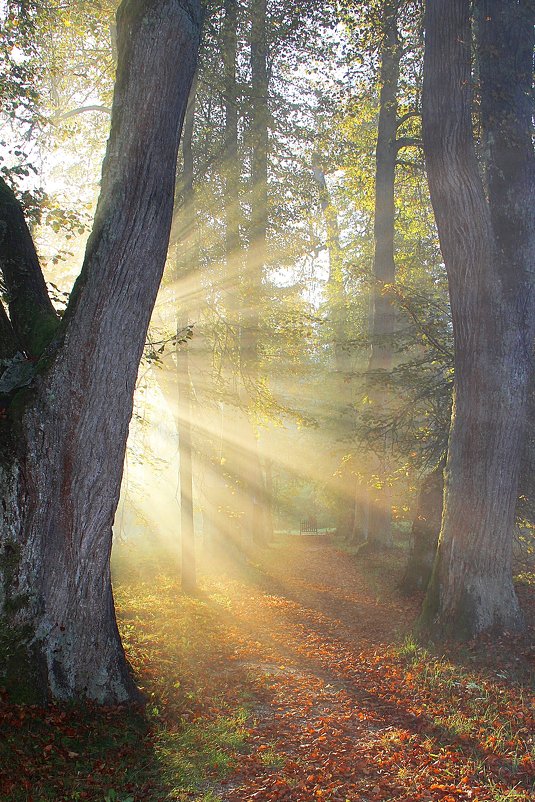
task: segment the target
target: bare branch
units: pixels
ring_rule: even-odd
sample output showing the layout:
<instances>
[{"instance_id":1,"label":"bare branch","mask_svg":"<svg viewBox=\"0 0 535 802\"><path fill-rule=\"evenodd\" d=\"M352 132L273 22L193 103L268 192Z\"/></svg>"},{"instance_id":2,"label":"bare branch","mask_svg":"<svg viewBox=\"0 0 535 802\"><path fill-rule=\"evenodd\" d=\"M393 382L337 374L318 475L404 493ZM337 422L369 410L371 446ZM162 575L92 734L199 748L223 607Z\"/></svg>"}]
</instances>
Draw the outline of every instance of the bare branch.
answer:
<instances>
[{"instance_id":1,"label":"bare branch","mask_svg":"<svg viewBox=\"0 0 535 802\"><path fill-rule=\"evenodd\" d=\"M111 108L100 105L86 105L88 106L83 106L73 109L61 114L55 115L50 119L54 123L65 120L89 112L99 112L111 115Z\"/></svg>"},{"instance_id":2,"label":"bare branch","mask_svg":"<svg viewBox=\"0 0 535 802\"><path fill-rule=\"evenodd\" d=\"M410 119L417 117L421 117L421 111L413 110L406 113L399 118L396 124L397 130L406 122Z\"/></svg>"},{"instance_id":3,"label":"bare branch","mask_svg":"<svg viewBox=\"0 0 535 802\"><path fill-rule=\"evenodd\" d=\"M415 147L422 148L423 144L421 139L416 137L401 137L396 140L396 152L399 152L401 149L409 147Z\"/></svg>"}]
</instances>

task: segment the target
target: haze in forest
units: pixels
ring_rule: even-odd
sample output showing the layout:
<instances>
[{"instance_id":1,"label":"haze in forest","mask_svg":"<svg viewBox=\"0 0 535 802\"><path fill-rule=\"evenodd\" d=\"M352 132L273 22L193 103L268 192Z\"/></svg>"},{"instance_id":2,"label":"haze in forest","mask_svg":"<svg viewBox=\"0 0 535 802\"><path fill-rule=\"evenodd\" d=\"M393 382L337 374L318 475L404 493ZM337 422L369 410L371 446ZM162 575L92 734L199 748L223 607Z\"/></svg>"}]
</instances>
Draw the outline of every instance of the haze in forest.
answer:
<instances>
[{"instance_id":1,"label":"haze in forest","mask_svg":"<svg viewBox=\"0 0 535 802\"><path fill-rule=\"evenodd\" d=\"M117 632L109 572L112 522L115 578L124 560L140 574L156 565L171 565L187 594L202 587L203 558L242 561L306 535L316 536L364 562L395 553L406 566L399 581L406 594L426 593L417 629L439 639L523 630L524 620L512 578L532 569L533 541L533 280L532 12L525 2L516 16L504 3L427 3L392 0L335 3L225 0L203 4L159 0L145 7L132 1L94 3L32 3L2 3L2 140L0 153L2 302L0 399L6 447L3 549L17 557L5 572L10 625L42 633L47 686L53 697L119 702L136 694ZM107 634L105 649L91 639L96 620ZM76 596L90 599L94 618L83 612ZM93 655L84 668L83 642Z\"/></svg>"}]
</instances>

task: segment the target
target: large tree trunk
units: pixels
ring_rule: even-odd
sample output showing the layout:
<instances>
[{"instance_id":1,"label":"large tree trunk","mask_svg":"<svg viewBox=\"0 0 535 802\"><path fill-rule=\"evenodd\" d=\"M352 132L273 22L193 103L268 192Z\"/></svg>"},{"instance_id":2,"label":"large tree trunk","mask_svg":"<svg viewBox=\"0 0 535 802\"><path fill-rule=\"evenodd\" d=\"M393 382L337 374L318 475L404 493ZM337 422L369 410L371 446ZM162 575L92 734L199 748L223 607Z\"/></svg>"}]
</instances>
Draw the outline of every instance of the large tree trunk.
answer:
<instances>
[{"instance_id":1,"label":"large tree trunk","mask_svg":"<svg viewBox=\"0 0 535 802\"><path fill-rule=\"evenodd\" d=\"M455 383L453 412L445 479L445 503L437 558L421 622L437 631L470 637L490 628L517 629L523 622L511 578L512 536L535 326L533 267L535 259L535 161L532 140L533 3L490 0L476 3L479 18L476 30L480 74L482 123L488 150L486 192L479 171L472 130L470 1L466 0L429 0L427 9L424 93L424 145L432 200L449 281L455 343Z\"/></svg>"},{"instance_id":2,"label":"large tree trunk","mask_svg":"<svg viewBox=\"0 0 535 802\"><path fill-rule=\"evenodd\" d=\"M188 0L124 0L118 12L118 66L110 136L103 168L101 195L82 270L54 344L40 364L30 397L11 405L12 423L18 419L18 440L13 444L10 463L2 467L3 516L1 538L4 593L3 618L26 634L42 690L57 699L86 698L114 704L137 697L116 626L110 576L111 530L118 499L136 375L166 255L172 209L176 159L180 131L196 60L199 36L199 3Z\"/></svg>"},{"instance_id":3,"label":"large tree trunk","mask_svg":"<svg viewBox=\"0 0 535 802\"><path fill-rule=\"evenodd\" d=\"M383 40L381 49L380 104L376 153L376 175L375 192L373 289L371 327L371 353L368 366L369 373L367 394L372 415L381 415L387 402L387 391L382 385L385 375L392 369L393 340L396 313L391 292L387 289L395 280L394 240L395 218L394 188L397 151L397 96L400 70L401 48L398 33L398 10L399 0L386 0L383 5ZM392 545L392 533L391 490L387 483L380 481L388 471L388 445L385 441L382 450L374 455L370 462L371 472L376 475L371 478L367 491L367 542L372 547L387 547Z\"/></svg>"}]
</instances>

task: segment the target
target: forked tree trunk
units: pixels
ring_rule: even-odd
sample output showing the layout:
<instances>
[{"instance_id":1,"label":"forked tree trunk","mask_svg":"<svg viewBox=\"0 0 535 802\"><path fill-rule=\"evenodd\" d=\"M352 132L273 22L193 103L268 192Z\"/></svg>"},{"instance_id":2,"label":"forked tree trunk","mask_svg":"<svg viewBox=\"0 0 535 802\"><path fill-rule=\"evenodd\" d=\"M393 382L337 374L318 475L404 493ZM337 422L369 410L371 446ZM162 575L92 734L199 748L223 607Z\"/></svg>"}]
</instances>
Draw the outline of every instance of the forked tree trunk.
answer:
<instances>
[{"instance_id":1,"label":"forked tree trunk","mask_svg":"<svg viewBox=\"0 0 535 802\"><path fill-rule=\"evenodd\" d=\"M47 357L42 359L29 396L11 405L11 425L18 428L9 463L2 466L2 577L4 588L3 619L26 635L42 691L58 699L89 698L105 704L136 698L137 692L127 666L116 624L110 577L111 530L118 499L136 375L166 255L172 209L175 168L180 131L196 61L199 36L199 3L189 0L124 0L118 12L118 66L110 136L103 168L101 195L82 270L58 335Z\"/></svg>"},{"instance_id":2,"label":"forked tree trunk","mask_svg":"<svg viewBox=\"0 0 535 802\"><path fill-rule=\"evenodd\" d=\"M466 0L429 0L427 8L424 92L424 145L432 200L449 281L455 341L455 380L454 403L445 480L445 503L437 558L421 623L437 631L470 637L490 628L517 629L523 623L511 576L512 536L535 326L533 266L535 259L535 162L532 139L533 4L506 0L481 0L475 4L478 15L476 32L481 88L481 121L488 147L486 192L479 171L472 130L470 1Z\"/></svg>"}]
</instances>

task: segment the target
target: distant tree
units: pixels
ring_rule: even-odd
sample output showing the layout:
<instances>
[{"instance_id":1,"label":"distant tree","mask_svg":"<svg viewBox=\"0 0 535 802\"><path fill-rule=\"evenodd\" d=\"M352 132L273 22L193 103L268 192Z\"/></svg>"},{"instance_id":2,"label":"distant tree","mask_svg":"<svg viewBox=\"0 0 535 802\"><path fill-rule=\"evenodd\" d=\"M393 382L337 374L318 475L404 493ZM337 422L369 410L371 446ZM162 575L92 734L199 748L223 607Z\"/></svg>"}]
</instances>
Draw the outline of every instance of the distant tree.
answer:
<instances>
[{"instance_id":1,"label":"distant tree","mask_svg":"<svg viewBox=\"0 0 535 802\"><path fill-rule=\"evenodd\" d=\"M382 32L379 111L376 152L375 202L374 219L374 254L372 307L370 332L371 348L368 370L370 374L392 370L393 359L393 339L396 323L396 309L390 288L394 284L396 275L394 244L395 220L395 178L398 149L397 141L398 119L398 98L402 44L399 34L399 0L386 0L382 5ZM391 518L391 496L387 483L379 488L371 484L367 489L363 524L363 532L370 546L392 546ZM368 390L371 403L380 409L386 399L384 390L372 383ZM379 454L379 466L377 472L386 473L385 459L388 451L386 440Z\"/></svg>"},{"instance_id":2,"label":"distant tree","mask_svg":"<svg viewBox=\"0 0 535 802\"><path fill-rule=\"evenodd\" d=\"M371 298L367 331L355 334L354 343L368 346L369 351L360 358L367 361L367 369L360 368L360 380L355 381L356 425L360 451L367 450L365 467L356 455L356 470L359 480L356 487L353 539L366 541L370 547L392 546L392 494L391 481L395 467L393 430L381 424L385 416L398 414L400 403L395 391L394 372L407 357L401 354L406 339L407 317L401 312L397 296L404 296L403 283L407 284L408 248L415 240L415 222L422 213L415 208L425 206L411 188L419 163L419 120L422 4L416 0L377 0L369 4L349 3L344 6L351 46L352 70L356 71L355 81L360 90L359 102L350 101L349 114L354 116L354 122L343 124L357 153L347 157L350 196L361 213L354 223L358 230L366 219L368 244L365 256L369 261L367 286L357 286L355 291L361 294L367 289ZM410 272L420 268L420 255L413 246ZM401 288L397 287L399 271L401 275ZM418 238L425 239L425 228Z\"/></svg>"},{"instance_id":3,"label":"distant tree","mask_svg":"<svg viewBox=\"0 0 535 802\"><path fill-rule=\"evenodd\" d=\"M84 263L63 318L59 320L49 299L32 239L15 196L3 180L0 186L0 264L7 295L9 316L0 303L3 368L0 384L5 413L0 422L2 457L0 468L1 519L0 542L0 610L2 622L26 653L26 662L41 693L60 699L89 698L102 703L115 703L135 698L137 694L122 648L116 624L110 578L111 529L118 499L136 375L166 255L172 211L175 168L180 132L196 62L200 27L200 3L192 0L123 0L117 15L117 71L110 136L103 168L101 193Z\"/></svg>"},{"instance_id":4,"label":"distant tree","mask_svg":"<svg viewBox=\"0 0 535 802\"><path fill-rule=\"evenodd\" d=\"M192 297L187 299L177 299L176 325L177 411L177 427L179 443L180 525L181 547L181 588L186 593L193 593L197 587L196 570L192 456L192 392L190 372L189 337L182 336L195 320L196 308L189 310L188 306L196 306L197 293L192 291ZM185 118L182 141L183 169L181 180L182 206L182 233L178 248L179 258L174 275L175 281L184 280L196 285L200 278L199 239L196 222L194 179L194 167L192 145L194 126L197 81L194 77Z\"/></svg>"},{"instance_id":5,"label":"distant tree","mask_svg":"<svg viewBox=\"0 0 535 802\"><path fill-rule=\"evenodd\" d=\"M445 462L441 459L437 466L422 479L411 530L409 559L401 583L401 589L406 593L426 590L431 576L436 553L442 513L442 503L444 484L443 474Z\"/></svg>"},{"instance_id":6,"label":"distant tree","mask_svg":"<svg viewBox=\"0 0 535 802\"><path fill-rule=\"evenodd\" d=\"M535 283L532 276L535 257L535 155L533 145L533 62L535 7L531 0L477 0L472 24L470 0L427 0L423 117L424 144L430 190L449 282L455 349L454 403L445 478L444 508L437 557L422 616L422 624L437 632L469 637L491 628L514 630L523 624L512 581L511 560L513 529L535 333ZM480 170L474 142L471 63L473 33L477 51L484 172Z\"/></svg>"}]
</instances>

